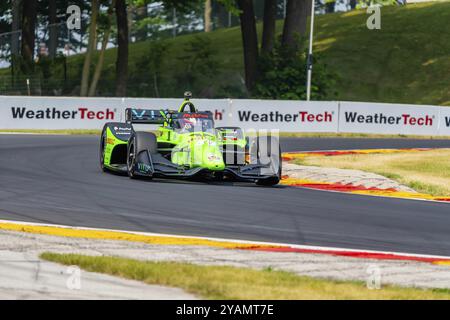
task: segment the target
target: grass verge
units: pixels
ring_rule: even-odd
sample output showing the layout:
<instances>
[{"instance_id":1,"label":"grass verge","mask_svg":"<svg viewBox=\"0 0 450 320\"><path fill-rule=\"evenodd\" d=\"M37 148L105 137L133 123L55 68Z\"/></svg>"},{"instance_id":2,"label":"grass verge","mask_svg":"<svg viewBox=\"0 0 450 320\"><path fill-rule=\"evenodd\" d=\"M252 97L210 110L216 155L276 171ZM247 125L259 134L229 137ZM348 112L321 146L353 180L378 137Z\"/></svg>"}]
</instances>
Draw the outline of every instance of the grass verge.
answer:
<instances>
[{"instance_id":1,"label":"grass verge","mask_svg":"<svg viewBox=\"0 0 450 320\"><path fill-rule=\"evenodd\" d=\"M299 276L283 271L275 271L269 268L258 270L225 266L202 266L184 263L140 261L116 257L97 257L73 254L57 254L48 252L40 255L42 259L67 265L77 265L87 271L104 273L129 279L141 281L150 284L178 287L206 299L288 299L292 300L297 299L450 299L450 292L446 290L437 290L409 288L403 288L391 286L384 286L379 290L369 290L363 282L349 282L325 280L303 276Z\"/></svg>"},{"instance_id":2,"label":"grass verge","mask_svg":"<svg viewBox=\"0 0 450 320\"><path fill-rule=\"evenodd\" d=\"M294 161L296 164L346 169L354 169L376 173L387 177L400 183L408 186L419 192L433 195L434 196L450 196L450 149L437 149L433 150L420 152L403 152L391 154L368 154L346 155L329 157L317 156L308 156L303 159Z\"/></svg>"},{"instance_id":3,"label":"grass verge","mask_svg":"<svg viewBox=\"0 0 450 320\"><path fill-rule=\"evenodd\" d=\"M432 140L446 140L450 139L450 136L431 136L415 135L393 134L377 134L355 133L312 133L284 132L280 132L280 137L286 137L309 138L356 138L379 139L409 139Z\"/></svg>"}]
</instances>

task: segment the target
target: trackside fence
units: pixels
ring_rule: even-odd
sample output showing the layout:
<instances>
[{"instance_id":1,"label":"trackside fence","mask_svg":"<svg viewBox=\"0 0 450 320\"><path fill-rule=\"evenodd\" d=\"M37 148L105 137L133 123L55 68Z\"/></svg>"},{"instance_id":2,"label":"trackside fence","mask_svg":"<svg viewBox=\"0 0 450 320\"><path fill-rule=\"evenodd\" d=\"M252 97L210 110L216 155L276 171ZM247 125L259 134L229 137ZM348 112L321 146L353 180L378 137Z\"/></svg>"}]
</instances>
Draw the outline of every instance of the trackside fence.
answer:
<instances>
[{"instance_id":1,"label":"trackside fence","mask_svg":"<svg viewBox=\"0 0 450 320\"><path fill-rule=\"evenodd\" d=\"M305 132L358 133L450 136L450 107L419 105L334 101L292 101L235 99L191 99L201 111L212 111L217 126L238 126L245 130L256 129L278 130L282 132ZM126 98L97 98L0 96L0 129L44 129L48 130L67 129L101 129L105 122L124 121L124 111L126 107L160 109L177 109L182 99Z\"/></svg>"}]
</instances>

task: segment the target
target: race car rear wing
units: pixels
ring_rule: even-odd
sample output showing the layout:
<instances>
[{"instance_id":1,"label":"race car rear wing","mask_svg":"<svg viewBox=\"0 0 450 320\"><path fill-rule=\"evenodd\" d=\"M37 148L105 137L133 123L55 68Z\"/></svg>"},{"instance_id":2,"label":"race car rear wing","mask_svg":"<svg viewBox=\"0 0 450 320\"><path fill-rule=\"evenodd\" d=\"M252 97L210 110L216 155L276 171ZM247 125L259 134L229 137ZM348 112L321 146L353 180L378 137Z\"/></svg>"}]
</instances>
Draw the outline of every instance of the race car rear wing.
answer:
<instances>
[{"instance_id":1,"label":"race car rear wing","mask_svg":"<svg viewBox=\"0 0 450 320\"><path fill-rule=\"evenodd\" d=\"M125 112L126 116L126 122L129 123L155 124L163 124L167 120L165 112L160 109L143 109L127 108Z\"/></svg>"},{"instance_id":2,"label":"race car rear wing","mask_svg":"<svg viewBox=\"0 0 450 320\"><path fill-rule=\"evenodd\" d=\"M178 112L169 110L153 109L144 109L126 108L126 122L130 124L134 123L149 124L163 124L173 119L188 118L213 119L213 115L210 111L196 112Z\"/></svg>"}]
</instances>

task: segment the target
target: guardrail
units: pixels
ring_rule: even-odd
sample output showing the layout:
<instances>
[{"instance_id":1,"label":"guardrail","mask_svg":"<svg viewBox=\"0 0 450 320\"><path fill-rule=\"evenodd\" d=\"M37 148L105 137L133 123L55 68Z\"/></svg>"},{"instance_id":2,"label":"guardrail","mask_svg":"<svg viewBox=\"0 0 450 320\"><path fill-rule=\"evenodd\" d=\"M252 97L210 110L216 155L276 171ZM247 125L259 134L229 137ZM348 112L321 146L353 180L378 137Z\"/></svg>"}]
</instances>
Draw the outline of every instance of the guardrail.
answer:
<instances>
[{"instance_id":1,"label":"guardrail","mask_svg":"<svg viewBox=\"0 0 450 320\"><path fill-rule=\"evenodd\" d=\"M244 129L277 129L283 132L328 132L421 135L450 135L450 107L358 102L322 101L292 101L237 99L191 99L199 110L211 111L218 126L238 126ZM105 122L116 121L124 121L125 108L148 108L177 109L183 99L135 98L100 98L0 96L0 129L101 129Z\"/></svg>"}]
</instances>

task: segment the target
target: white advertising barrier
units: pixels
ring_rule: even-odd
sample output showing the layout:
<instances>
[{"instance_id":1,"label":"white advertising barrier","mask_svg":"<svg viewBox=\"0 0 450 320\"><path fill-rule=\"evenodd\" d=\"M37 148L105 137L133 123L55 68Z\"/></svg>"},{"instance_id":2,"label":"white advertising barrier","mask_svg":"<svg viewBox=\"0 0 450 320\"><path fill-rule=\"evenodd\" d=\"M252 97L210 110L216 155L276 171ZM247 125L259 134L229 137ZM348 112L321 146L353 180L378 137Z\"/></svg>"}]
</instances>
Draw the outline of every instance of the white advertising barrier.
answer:
<instances>
[{"instance_id":1,"label":"white advertising barrier","mask_svg":"<svg viewBox=\"0 0 450 320\"><path fill-rule=\"evenodd\" d=\"M437 135L440 122L440 107L397 104L368 103L358 102L340 102L339 128L338 132L359 133L399 134L428 135Z\"/></svg>"},{"instance_id":2,"label":"white advertising barrier","mask_svg":"<svg viewBox=\"0 0 450 320\"><path fill-rule=\"evenodd\" d=\"M440 123L438 133L439 135L443 135L450 136L450 107L441 107L440 110Z\"/></svg>"},{"instance_id":3,"label":"white advertising barrier","mask_svg":"<svg viewBox=\"0 0 450 320\"><path fill-rule=\"evenodd\" d=\"M0 129L101 129L105 122L124 121L125 108L129 107L138 108L171 109L178 109L183 99L154 99L112 98L84 98L62 97L32 97L0 96ZM229 101L226 99L217 99L213 100L205 99L193 99L192 101L197 105L200 110L207 110L212 111L218 125L228 125L229 116L227 119Z\"/></svg>"},{"instance_id":4,"label":"white advertising barrier","mask_svg":"<svg viewBox=\"0 0 450 320\"><path fill-rule=\"evenodd\" d=\"M240 99L231 101L232 124L245 129L272 129L279 130L283 132L337 132L338 124L338 102L325 102L287 101L265 100L250 100Z\"/></svg>"},{"instance_id":5,"label":"white advertising barrier","mask_svg":"<svg viewBox=\"0 0 450 320\"><path fill-rule=\"evenodd\" d=\"M450 108L445 107L355 102L336 102L326 101L320 102L260 100L231 99L191 99L200 110L207 110L212 112L217 126L238 126L244 129L272 129L284 132L341 132L387 134L442 135L450 135ZM125 108L177 109L184 99L120 98L37 97L0 96L0 129L101 129L106 122L124 122Z\"/></svg>"},{"instance_id":6,"label":"white advertising barrier","mask_svg":"<svg viewBox=\"0 0 450 320\"><path fill-rule=\"evenodd\" d=\"M122 103L124 102L119 98L99 98L91 99L60 97L51 98L45 97L24 97L2 96L0 99L0 128L6 129L100 129L104 122L111 121L118 121L123 113Z\"/></svg>"}]
</instances>

